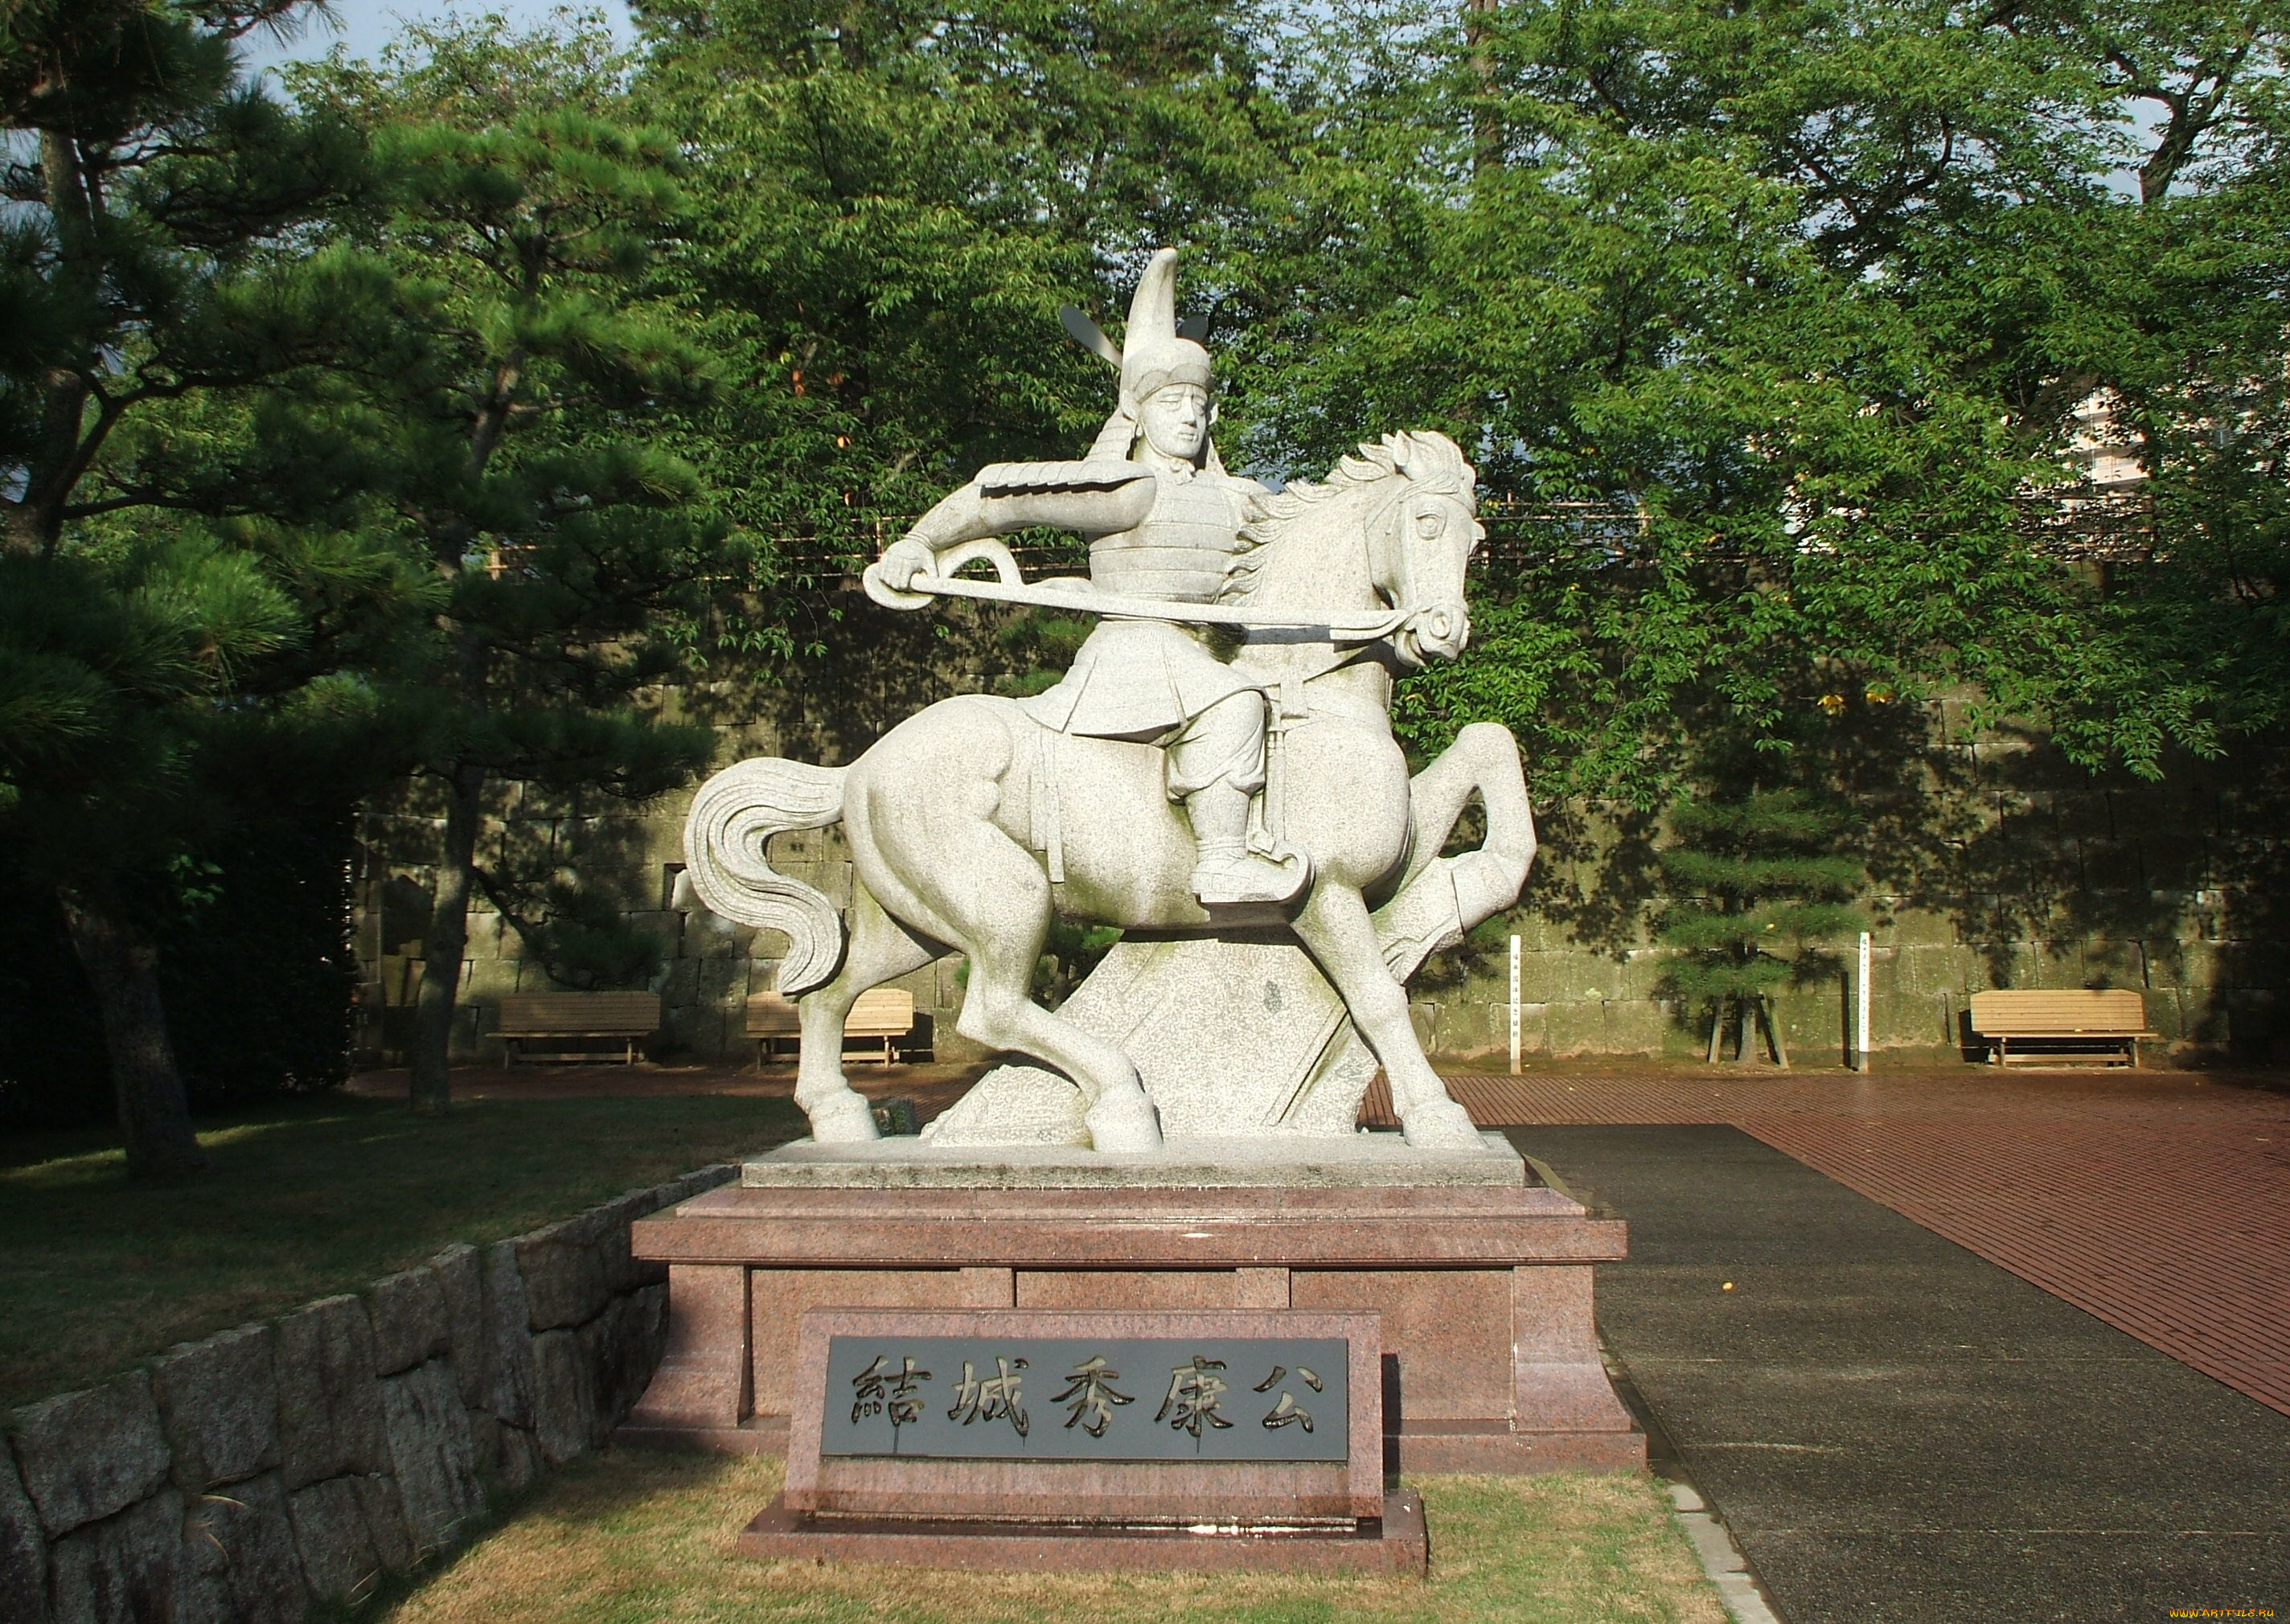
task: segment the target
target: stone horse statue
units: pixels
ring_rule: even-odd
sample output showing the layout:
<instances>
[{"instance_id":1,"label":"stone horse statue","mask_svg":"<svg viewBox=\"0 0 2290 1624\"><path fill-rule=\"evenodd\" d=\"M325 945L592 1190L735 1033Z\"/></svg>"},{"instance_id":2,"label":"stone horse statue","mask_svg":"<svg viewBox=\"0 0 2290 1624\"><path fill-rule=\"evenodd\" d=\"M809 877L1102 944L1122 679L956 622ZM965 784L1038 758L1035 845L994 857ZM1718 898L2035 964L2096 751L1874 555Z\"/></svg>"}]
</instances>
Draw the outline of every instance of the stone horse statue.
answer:
<instances>
[{"instance_id":1,"label":"stone horse statue","mask_svg":"<svg viewBox=\"0 0 2290 1624\"><path fill-rule=\"evenodd\" d=\"M958 1031L991 1049L1019 1052L1064 1076L1079 1090L1091 1142L1099 1151L1153 1152L1162 1145L1159 1120L1135 1065L1119 1046L1035 1004L1029 989L1053 912L1133 930L1211 932L1236 922L1210 916L1189 890L1194 843L1164 789L1161 754L1153 745L1057 733L1004 699L964 695L910 716L844 769L762 757L731 766L701 787L686 825L690 878L718 915L789 937L780 988L800 997L801 1054L796 1097L821 1143L876 1138L871 1112L841 1071L843 1025L861 992L958 950L970 963ZM1388 716L1396 670L1460 653L1468 639L1464 571L1479 540L1472 468L1450 439L1413 431L1362 446L1327 478L1261 499L1230 564L1221 604L1251 612L1232 662L1262 684L1273 706L1275 746L1261 833L1309 858L1312 880L1287 925L1333 987L1385 1074L1409 1144L1477 1148L1477 1132L1426 1060L1389 958L1415 961L1516 900L1536 845L1517 744L1501 726L1477 724L1412 780ZM771 868L765 845L773 833L821 828L843 822L854 874L848 938L829 898ZM1406 956L1380 939L1371 909L1421 880L1438 895L1437 937ZM1485 810L1486 841L1458 860L1439 853L1474 793ZM1377 628L1347 644L1328 622Z\"/></svg>"}]
</instances>

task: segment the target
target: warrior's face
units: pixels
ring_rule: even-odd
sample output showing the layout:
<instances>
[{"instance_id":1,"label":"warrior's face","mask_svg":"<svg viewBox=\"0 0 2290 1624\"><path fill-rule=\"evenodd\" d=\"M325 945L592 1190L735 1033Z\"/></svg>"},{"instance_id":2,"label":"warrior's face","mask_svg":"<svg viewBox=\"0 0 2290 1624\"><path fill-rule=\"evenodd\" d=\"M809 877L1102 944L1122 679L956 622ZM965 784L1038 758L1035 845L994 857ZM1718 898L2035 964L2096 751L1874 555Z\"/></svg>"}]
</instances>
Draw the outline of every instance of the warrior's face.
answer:
<instances>
[{"instance_id":1,"label":"warrior's face","mask_svg":"<svg viewBox=\"0 0 2290 1624\"><path fill-rule=\"evenodd\" d=\"M1213 416L1205 389L1191 383L1173 383L1157 390L1145 400L1138 412L1139 428L1148 446L1160 455L1185 461L1198 461L1206 442Z\"/></svg>"}]
</instances>

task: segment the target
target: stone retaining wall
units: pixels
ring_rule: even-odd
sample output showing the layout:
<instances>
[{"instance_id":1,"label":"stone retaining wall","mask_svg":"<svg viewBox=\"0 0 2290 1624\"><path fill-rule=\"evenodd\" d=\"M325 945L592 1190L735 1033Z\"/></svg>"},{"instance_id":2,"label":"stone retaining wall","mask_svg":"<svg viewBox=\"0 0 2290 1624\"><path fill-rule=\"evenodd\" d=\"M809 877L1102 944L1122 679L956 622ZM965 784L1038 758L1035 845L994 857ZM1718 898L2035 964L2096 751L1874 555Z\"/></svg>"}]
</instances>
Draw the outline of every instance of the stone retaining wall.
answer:
<instances>
[{"instance_id":1,"label":"stone retaining wall","mask_svg":"<svg viewBox=\"0 0 2290 1624\"><path fill-rule=\"evenodd\" d=\"M422 1265L268 1321L179 1346L124 1376L18 1410L0 1454L0 1624L300 1624L314 1603L352 1599L459 1542L493 1504L600 1444L642 1393L660 1356L665 1327L665 1269L630 1257L630 1221L729 1179L735 1170L720 1165L618 1199L531 1233L482 1248L457 1244Z\"/></svg>"}]
</instances>

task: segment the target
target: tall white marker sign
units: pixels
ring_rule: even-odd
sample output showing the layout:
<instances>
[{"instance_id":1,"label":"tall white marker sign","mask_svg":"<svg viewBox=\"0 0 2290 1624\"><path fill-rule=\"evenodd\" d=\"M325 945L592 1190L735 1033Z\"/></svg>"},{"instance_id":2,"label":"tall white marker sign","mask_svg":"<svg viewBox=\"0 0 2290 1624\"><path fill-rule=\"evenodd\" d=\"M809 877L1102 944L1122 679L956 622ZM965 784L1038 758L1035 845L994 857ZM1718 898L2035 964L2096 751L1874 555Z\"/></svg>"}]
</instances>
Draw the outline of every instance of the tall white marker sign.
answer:
<instances>
[{"instance_id":1,"label":"tall white marker sign","mask_svg":"<svg viewBox=\"0 0 2290 1624\"><path fill-rule=\"evenodd\" d=\"M1519 935L1514 934L1509 938L1509 1048L1510 1074L1519 1076L1521 1069L1521 943Z\"/></svg>"},{"instance_id":2,"label":"tall white marker sign","mask_svg":"<svg viewBox=\"0 0 2290 1624\"><path fill-rule=\"evenodd\" d=\"M1859 934L1856 985L1856 1028L1854 1065L1856 1069L1864 1072L1870 1068L1870 1031L1871 1023L1870 983L1872 958L1872 933L1864 931Z\"/></svg>"}]
</instances>

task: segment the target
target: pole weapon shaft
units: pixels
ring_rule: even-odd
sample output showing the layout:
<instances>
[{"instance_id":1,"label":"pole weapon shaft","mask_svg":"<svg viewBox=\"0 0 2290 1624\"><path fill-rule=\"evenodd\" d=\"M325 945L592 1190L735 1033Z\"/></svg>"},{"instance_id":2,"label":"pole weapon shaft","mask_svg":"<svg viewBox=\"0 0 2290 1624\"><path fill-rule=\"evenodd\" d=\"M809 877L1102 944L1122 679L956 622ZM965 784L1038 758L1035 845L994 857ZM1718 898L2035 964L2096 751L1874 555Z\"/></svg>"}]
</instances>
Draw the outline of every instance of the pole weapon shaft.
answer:
<instances>
[{"instance_id":1,"label":"pole weapon shaft","mask_svg":"<svg viewBox=\"0 0 2290 1624\"><path fill-rule=\"evenodd\" d=\"M904 590L908 593L1054 608L1109 617L1272 630L1325 630L1333 642L1368 641L1388 636L1407 619L1407 611L1389 611L1372 615L1265 612L1218 604L1187 604L998 580L990 582L941 575L916 577ZM890 592L870 565L865 575L871 596L897 607L912 607L878 595L876 588Z\"/></svg>"}]
</instances>

